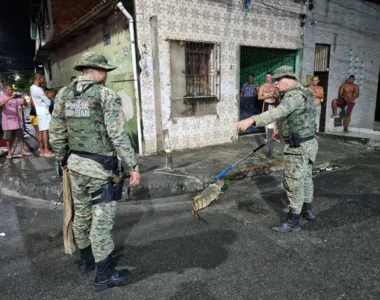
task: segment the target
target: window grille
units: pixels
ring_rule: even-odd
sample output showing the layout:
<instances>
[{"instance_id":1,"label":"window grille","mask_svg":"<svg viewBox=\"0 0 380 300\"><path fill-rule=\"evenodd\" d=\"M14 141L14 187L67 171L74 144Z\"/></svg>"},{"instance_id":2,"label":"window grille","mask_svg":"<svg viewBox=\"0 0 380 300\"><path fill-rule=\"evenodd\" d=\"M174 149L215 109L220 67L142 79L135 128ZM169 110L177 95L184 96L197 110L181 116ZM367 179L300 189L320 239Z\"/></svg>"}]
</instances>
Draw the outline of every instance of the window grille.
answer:
<instances>
[{"instance_id":1,"label":"window grille","mask_svg":"<svg viewBox=\"0 0 380 300\"><path fill-rule=\"evenodd\" d=\"M220 71L221 59L221 48L219 43L170 40L170 67L171 89L171 117L201 116L205 115L216 114L216 103L220 100L221 90L221 75Z\"/></svg>"},{"instance_id":2,"label":"window grille","mask_svg":"<svg viewBox=\"0 0 380 300\"><path fill-rule=\"evenodd\" d=\"M330 45L328 45L316 44L315 52L314 71L317 72L325 72L329 71L330 53Z\"/></svg>"},{"instance_id":3,"label":"window grille","mask_svg":"<svg viewBox=\"0 0 380 300\"><path fill-rule=\"evenodd\" d=\"M186 93L184 96L184 100L199 99L207 99L218 100L220 96L220 45L216 44L199 42L187 42L184 43L185 55L185 64L186 86Z\"/></svg>"}]
</instances>

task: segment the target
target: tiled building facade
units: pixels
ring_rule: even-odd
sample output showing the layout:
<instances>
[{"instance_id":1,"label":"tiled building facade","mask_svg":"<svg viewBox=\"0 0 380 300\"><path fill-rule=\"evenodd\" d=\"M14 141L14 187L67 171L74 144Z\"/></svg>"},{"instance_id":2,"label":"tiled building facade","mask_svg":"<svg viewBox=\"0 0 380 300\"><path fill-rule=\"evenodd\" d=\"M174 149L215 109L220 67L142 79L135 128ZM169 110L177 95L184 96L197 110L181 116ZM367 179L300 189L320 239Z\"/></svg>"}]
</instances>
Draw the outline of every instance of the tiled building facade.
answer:
<instances>
[{"instance_id":1,"label":"tiled building facade","mask_svg":"<svg viewBox=\"0 0 380 300\"><path fill-rule=\"evenodd\" d=\"M140 77L142 118L145 153L156 152L161 130L168 130L172 149L195 148L228 142L238 138L232 124L238 120L239 109L240 67L240 46L292 49L299 49L301 45L301 28L299 15L304 13L305 5L291 0L252 1L250 10L246 13L241 0L222 1L212 0L135 0L136 24L141 72ZM173 48L173 41L182 42L200 42L213 47L213 51L220 51L220 66L216 65L216 80L220 89L217 101L208 103L206 100L188 105L195 110L189 115L185 109L180 117L174 108L180 105L173 95L181 83L181 71L173 69L173 60L182 61L183 72L188 72L184 59ZM158 66L160 72L155 71L154 66ZM172 72L179 72L175 77ZM210 114L203 112L209 110Z\"/></svg>"}]
</instances>

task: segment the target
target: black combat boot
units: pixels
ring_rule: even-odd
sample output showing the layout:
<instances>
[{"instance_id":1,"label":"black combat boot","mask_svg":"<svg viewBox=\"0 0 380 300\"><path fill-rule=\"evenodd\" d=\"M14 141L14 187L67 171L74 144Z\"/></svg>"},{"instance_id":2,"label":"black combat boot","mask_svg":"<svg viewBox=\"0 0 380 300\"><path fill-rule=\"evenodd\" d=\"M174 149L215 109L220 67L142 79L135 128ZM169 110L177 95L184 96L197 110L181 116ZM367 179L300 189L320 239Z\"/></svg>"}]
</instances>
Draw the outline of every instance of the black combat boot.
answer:
<instances>
[{"instance_id":1,"label":"black combat boot","mask_svg":"<svg viewBox=\"0 0 380 300\"><path fill-rule=\"evenodd\" d=\"M117 271L112 267L111 260L111 256L109 256L104 260L96 263L96 267L95 288L96 291L99 291L116 286L121 286L127 283L128 274L128 270L121 270Z\"/></svg>"},{"instance_id":2,"label":"black combat boot","mask_svg":"<svg viewBox=\"0 0 380 300\"><path fill-rule=\"evenodd\" d=\"M284 232L282 233L289 232L297 232L301 231L301 228L299 224L299 214L294 214L290 208L288 215L283 221L282 220L278 226L272 227L272 230L279 232Z\"/></svg>"},{"instance_id":3,"label":"black combat boot","mask_svg":"<svg viewBox=\"0 0 380 300\"><path fill-rule=\"evenodd\" d=\"M95 260L92 251L91 245L89 245L89 246L83 249L79 249L80 251L80 261L77 262L79 271L82 274L84 274L95 270Z\"/></svg>"},{"instance_id":4,"label":"black combat boot","mask_svg":"<svg viewBox=\"0 0 380 300\"><path fill-rule=\"evenodd\" d=\"M304 203L302 209L301 214L307 221L311 221L315 218L313 214L312 213L312 207L311 203Z\"/></svg>"}]
</instances>

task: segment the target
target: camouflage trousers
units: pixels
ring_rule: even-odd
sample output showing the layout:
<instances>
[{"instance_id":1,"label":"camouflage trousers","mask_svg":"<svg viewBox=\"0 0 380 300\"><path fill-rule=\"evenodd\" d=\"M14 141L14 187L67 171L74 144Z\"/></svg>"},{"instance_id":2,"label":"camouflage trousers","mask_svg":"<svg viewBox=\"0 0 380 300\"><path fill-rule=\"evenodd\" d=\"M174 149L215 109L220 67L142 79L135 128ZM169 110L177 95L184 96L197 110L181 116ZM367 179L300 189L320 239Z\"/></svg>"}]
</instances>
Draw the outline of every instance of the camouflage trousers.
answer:
<instances>
[{"instance_id":1,"label":"camouflage trousers","mask_svg":"<svg viewBox=\"0 0 380 300\"><path fill-rule=\"evenodd\" d=\"M284 153L284 159L285 167L283 183L284 188L286 191L289 202L289 206L295 214L299 214L302 209L303 203L310 203L313 201L314 187L312 177L312 168L318 149L318 143L314 140L301 145L301 149L291 149L286 147Z\"/></svg>"},{"instance_id":2,"label":"camouflage trousers","mask_svg":"<svg viewBox=\"0 0 380 300\"><path fill-rule=\"evenodd\" d=\"M91 197L91 193L97 191L102 185L108 183L105 180L83 175L70 170L70 175L75 213L74 215L73 228L75 239L79 249L84 249L91 244L96 263L103 260L114 250L114 243L112 237L112 232L116 210L117 201L113 201L108 203L101 203L93 205L91 201L100 198L100 195L93 198Z\"/></svg>"}]
</instances>

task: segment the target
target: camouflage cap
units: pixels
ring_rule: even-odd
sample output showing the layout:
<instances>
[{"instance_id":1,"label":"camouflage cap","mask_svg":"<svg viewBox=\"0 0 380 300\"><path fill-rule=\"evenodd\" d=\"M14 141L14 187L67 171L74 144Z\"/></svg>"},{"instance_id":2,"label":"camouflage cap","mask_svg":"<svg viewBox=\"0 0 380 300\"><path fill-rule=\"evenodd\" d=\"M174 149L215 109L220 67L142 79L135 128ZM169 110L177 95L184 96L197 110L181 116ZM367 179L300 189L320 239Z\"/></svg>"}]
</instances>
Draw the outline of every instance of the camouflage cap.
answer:
<instances>
[{"instance_id":1,"label":"camouflage cap","mask_svg":"<svg viewBox=\"0 0 380 300\"><path fill-rule=\"evenodd\" d=\"M111 71L117 68L117 67L112 65L108 63L107 59L102 55L98 53L94 52L86 52L86 53L82 55L81 59L76 63L74 64L73 69L78 71L82 71L85 68L99 68L104 69L107 71Z\"/></svg>"},{"instance_id":2,"label":"camouflage cap","mask_svg":"<svg viewBox=\"0 0 380 300\"><path fill-rule=\"evenodd\" d=\"M289 77L293 77L297 80L299 80L298 76L294 73L293 68L293 67L285 65L278 67L274 72L273 76L271 77L274 79L278 79L282 77L289 76Z\"/></svg>"}]
</instances>

